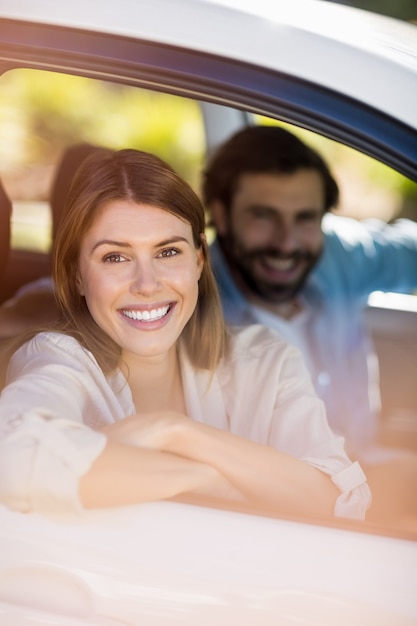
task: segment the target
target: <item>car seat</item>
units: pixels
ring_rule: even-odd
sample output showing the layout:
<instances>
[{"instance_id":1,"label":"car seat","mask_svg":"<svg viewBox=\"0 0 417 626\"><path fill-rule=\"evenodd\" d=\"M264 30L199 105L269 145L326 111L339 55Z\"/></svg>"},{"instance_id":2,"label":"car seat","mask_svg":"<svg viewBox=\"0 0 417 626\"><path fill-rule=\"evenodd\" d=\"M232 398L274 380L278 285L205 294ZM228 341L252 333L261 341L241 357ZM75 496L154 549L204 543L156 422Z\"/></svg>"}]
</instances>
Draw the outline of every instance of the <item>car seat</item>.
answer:
<instances>
[{"instance_id":1,"label":"car seat","mask_svg":"<svg viewBox=\"0 0 417 626\"><path fill-rule=\"evenodd\" d=\"M11 219L12 205L11 201L7 195L1 182L0 183L0 295L2 295L2 283L9 256L10 248L11 226Z\"/></svg>"}]
</instances>

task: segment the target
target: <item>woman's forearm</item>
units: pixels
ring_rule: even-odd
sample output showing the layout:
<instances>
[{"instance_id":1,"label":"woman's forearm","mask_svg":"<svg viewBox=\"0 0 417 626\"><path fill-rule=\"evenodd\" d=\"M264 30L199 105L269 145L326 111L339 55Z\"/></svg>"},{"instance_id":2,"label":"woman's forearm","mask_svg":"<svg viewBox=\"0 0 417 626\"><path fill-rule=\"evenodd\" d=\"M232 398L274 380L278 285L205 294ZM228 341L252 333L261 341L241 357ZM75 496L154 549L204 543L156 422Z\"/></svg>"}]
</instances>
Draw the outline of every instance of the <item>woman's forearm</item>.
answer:
<instances>
[{"instance_id":1,"label":"woman's forearm","mask_svg":"<svg viewBox=\"0 0 417 626\"><path fill-rule=\"evenodd\" d=\"M285 514L316 515L329 517L333 515L336 500L340 492L328 476L307 463L267 446L261 445L224 431L219 430L207 425L194 422L182 423L182 427L176 430L171 440L169 449L177 454L214 467L253 503Z\"/></svg>"},{"instance_id":2,"label":"woman's forearm","mask_svg":"<svg viewBox=\"0 0 417 626\"><path fill-rule=\"evenodd\" d=\"M270 509L281 514L323 516L328 517L333 516L335 503L340 492L327 475L310 465L270 447L258 444L238 436L195 421L175 413L165 412L161 414L151 414L131 416L102 430L112 441L171 453L183 458L212 467L223 477L227 485L230 485L248 501L257 506Z\"/></svg>"},{"instance_id":3,"label":"woman's forearm","mask_svg":"<svg viewBox=\"0 0 417 626\"><path fill-rule=\"evenodd\" d=\"M181 495L186 495L187 502L199 502L202 498L242 500L242 496L215 468L197 461L184 458L171 453L156 451L112 442L108 442L102 453L97 458L90 469L80 480L79 493L82 505L86 508L99 508L128 505L143 502L174 498L181 499Z\"/></svg>"}]
</instances>

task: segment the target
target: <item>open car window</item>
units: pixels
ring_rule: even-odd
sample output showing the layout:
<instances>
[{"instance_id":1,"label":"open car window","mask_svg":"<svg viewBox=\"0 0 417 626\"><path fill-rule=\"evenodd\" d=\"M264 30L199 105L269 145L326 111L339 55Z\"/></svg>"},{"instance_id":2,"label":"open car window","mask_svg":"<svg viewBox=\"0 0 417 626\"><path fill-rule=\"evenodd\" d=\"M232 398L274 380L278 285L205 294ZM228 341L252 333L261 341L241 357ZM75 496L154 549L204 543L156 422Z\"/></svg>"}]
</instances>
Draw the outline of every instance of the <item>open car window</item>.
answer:
<instances>
[{"instance_id":1,"label":"open car window","mask_svg":"<svg viewBox=\"0 0 417 626\"><path fill-rule=\"evenodd\" d=\"M10 259L1 289L3 301L34 280L49 276L52 244L52 222L50 194L59 159L69 146L83 141L112 148L133 147L153 152L167 161L191 184L197 193L201 194L201 178L206 158L218 147L219 143L245 124L279 125L290 130L322 153L329 163L340 187L340 202L335 213L360 220L379 219L389 222L402 217L416 218L416 184L372 159L336 142L286 123L232 109L205 104L186 98L86 78L36 70L13 70L1 77L2 109L1 132L14 148L10 151L4 150L0 156L0 177L13 203ZM416 313L410 310L414 294L410 293L406 306L389 308L372 303L367 314L370 331L374 338L379 358L382 386L381 438L384 442L409 449L417 449L416 421L417 417L417 399L413 382L416 366L414 355L417 336L412 330ZM213 241L213 230L207 229L208 240Z\"/></svg>"}]
</instances>

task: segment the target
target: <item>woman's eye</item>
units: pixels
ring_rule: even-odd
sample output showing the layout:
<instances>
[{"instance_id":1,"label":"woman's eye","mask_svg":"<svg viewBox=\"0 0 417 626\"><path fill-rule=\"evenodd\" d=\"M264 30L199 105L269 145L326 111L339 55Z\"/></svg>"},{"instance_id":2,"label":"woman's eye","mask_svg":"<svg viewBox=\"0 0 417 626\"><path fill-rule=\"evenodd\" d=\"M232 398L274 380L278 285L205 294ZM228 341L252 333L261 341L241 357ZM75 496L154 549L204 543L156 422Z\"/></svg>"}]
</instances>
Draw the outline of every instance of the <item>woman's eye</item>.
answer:
<instances>
[{"instance_id":1,"label":"woman's eye","mask_svg":"<svg viewBox=\"0 0 417 626\"><path fill-rule=\"evenodd\" d=\"M103 262L106 263L119 263L124 261L126 259L121 255L116 253L112 253L107 255L103 258Z\"/></svg>"},{"instance_id":2,"label":"woman's eye","mask_svg":"<svg viewBox=\"0 0 417 626\"><path fill-rule=\"evenodd\" d=\"M180 254L180 250L179 250L175 248L168 248L170 249L165 249L161 251L158 255L158 256L162 258L166 258L173 257L179 254Z\"/></svg>"}]
</instances>

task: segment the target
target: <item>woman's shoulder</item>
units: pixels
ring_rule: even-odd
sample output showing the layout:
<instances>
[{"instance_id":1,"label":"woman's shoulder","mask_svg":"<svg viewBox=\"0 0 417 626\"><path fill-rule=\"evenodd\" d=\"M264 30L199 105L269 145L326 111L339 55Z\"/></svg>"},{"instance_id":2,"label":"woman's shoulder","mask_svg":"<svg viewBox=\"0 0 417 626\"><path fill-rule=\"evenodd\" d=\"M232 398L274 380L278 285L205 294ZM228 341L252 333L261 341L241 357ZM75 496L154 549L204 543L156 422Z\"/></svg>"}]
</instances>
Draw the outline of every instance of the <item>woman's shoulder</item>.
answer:
<instances>
[{"instance_id":1,"label":"woman's shoulder","mask_svg":"<svg viewBox=\"0 0 417 626\"><path fill-rule=\"evenodd\" d=\"M18 348L11 358L11 363L24 362L29 361L37 356L53 356L61 362L66 360L75 359L81 362L92 362L96 363L94 356L85 348L81 344L76 338L71 335L57 331L43 331L36 334Z\"/></svg>"},{"instance_id":2,"label":"woman's shoulder","mask_svg":"<svg viewBox=\"0 0 417 626\"><path fill-rule=\"evenodd\" d=\"M31 351L35 352L42 351L49 348L56 348L72 352L81 350L85 351L77 339L71 335L56 331L43 331L35 334L33 337L23 344L19 350L23 349L29 352Z\"/></svg>"},{"instance_id":3,"label":"woman's shoulder","mask_svg":"<svg viewBox=\"0 0 417 626\"><path fill-rule=\"evenodd\" d=\"M235 410L237 406L241 407L245 415L251 406L253 415L257 414L252 404L255 398L259 406L259 392L263 398L263 407L269 407L265 414L272 410L277 395L293 386L294 380L300 381L305 380L306 374L300 350L290 344L274 330L261 325L251 325L243 328L235 327L230 329L230 344L228 353L219 365L217 372L217 380L222 390L228 414L235 415Z\"/></svg>"},{"instance_id":4,"label":"woman's shoulder","mask_svg":"<svg viewBox=\"0 0 417 626\"><path fill-rule=\"evenodd\" d=\"M258 358L266 352L277 352L275 353L285 352L292 349L289 343L275 330L260 324L254 324L246 326L233 326L229 327L230 339L230 348L228 358L232 360L244 356L251 358Z\"/></svg>"},{"instance_id":5,"label":"woman's shoulder","mask_svg":"<svg viewBox=\"0 0 417 626\"><path fill-rule=\"evenodd\" d=\"M10 358L5 379L7 384L24 374L29 375L42 371L49 376L60 375L73 376L87 385L91 379L103 381L105 376L93 354L89 351L74 337L68 334L57 331L43 331L38 333L18 348Z\"/></svg>"},{"instance_id":6,"label":"woman's shoulder","mask_svg":"<svg viewBox=\"0 0 417 626\"><path fill-rule=\"evenodd\" d=\"M243 326L229 326L231 344L236 351L240 349L254 351L263 350L269 347L285 347L289 345L285 338L277 331L262 324L250 324Z\"/></svg>"}]
</instances>

